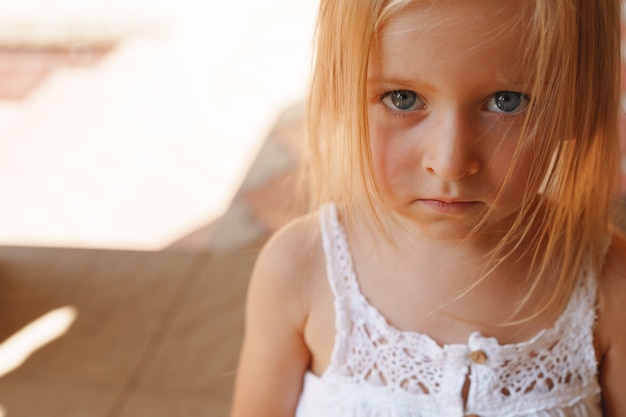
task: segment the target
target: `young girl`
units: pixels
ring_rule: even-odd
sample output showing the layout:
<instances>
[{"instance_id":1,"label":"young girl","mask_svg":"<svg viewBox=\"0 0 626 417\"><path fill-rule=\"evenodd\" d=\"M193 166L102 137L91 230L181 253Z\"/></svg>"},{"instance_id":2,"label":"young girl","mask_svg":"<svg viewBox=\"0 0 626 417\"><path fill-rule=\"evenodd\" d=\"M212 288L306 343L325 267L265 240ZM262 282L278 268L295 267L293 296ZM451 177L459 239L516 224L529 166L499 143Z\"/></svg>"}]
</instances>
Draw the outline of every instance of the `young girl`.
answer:
<instances>
[{"instance_id":1,"label":"young girl","mask_svg":"<svg viewBox=\"0 0 626 417\"><path fill-rule=\"evenodd\" d=\"M615 0L322 0L318 25L318 45L309 105L310 165L314 197L322 203L316 212L294 221L274 236L260 254L249 288L246 332L235 389L233 416L483 416L626 416L626 241L610 226L619 156L617 129L620 54L619 47L620 3Z\"/></svg>"}]
</instances>

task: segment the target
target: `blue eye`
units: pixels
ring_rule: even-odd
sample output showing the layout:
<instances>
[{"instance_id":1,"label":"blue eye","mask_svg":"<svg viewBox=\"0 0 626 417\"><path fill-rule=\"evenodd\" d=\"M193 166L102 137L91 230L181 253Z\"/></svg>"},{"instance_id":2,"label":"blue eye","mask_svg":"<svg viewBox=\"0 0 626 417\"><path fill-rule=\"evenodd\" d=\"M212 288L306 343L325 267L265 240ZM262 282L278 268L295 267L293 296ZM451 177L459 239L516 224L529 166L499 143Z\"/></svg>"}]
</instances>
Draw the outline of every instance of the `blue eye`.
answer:
<instances>
[{"instance_id":1,"label":"blue eye","mask_svg":"<svg viewBox=\"0 0 626 417\"><path fill-rule=\"evenodd\" d=\"M386 93L382 98L383 103L388 107L393 110L406 111L425 108L422 100L415 92L407 90L397 90Z\"/></svg>"},{"instance_id":2,"label":"blue eye","mask_svg":"<svg viewBox=\"0 0 626 417\"><path fill-rule=\"evenodd\" d=\"M522 112L528 107L530 100L528 96L522 93L509 91L500 91L491 96L486 103L486 109L493 112L500 113L514 114Z\"/></svg>"}]
</instances>

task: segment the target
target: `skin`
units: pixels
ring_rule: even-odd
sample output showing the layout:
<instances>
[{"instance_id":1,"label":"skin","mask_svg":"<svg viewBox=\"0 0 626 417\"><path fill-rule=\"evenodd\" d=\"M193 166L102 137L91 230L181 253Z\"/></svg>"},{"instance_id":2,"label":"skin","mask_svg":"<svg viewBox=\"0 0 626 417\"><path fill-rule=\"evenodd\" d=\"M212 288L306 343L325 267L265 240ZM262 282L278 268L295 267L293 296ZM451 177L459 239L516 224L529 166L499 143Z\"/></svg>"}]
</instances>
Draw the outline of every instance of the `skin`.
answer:
<instances>
[{"instance_id":1,"label":"skin","mask_svg":"<svg viewBox=\"0 0 626 417\"><path fill-rule=\"evenodd\" d=\"M360 288L370 302L399 330L426 333L440 344L465 343L472 332L478 331L503 343L522 343L553 323L561 311L548 311L521 325L502 327L488 325L496 318L512 312L527 290L525 278L531 272L525 260L503 262L492 274L460 299L453 296L477 281L486 266L482 262L520 207L534 148L527 147L518 164L513 165L512 180L499 200L494 197L511 166L524 116L524 100L518 105L498 107L494 99L516 97L501 92L512 92L523 98L529 89L527 71L520 66L524 31L522 25L503 28L494 27L494 22L516 22L523 13L524 1L502 3L498 0L445 0L426 6L415 3L390 19L376 41L369 66L367 90L371 148L376 180L391 217L381 219L392 239L381 238L362 210L341 219L348 236ZM327 281L317 212L298 219L279 231L262 250L250 281L246 318L246 330L235 389L232 416L294 416L305 372L321 376L329 364L335 337L333 297ZM626 382L626 277L626 243L616 237L610 248L600 290L601 305L595 339L607 416L626 416L626 401L617 392ZM533 298L517 317L525 317L537 310L542 300ZM488 211L488 219L476 234L469 234ZM391 100L393 92L401 92L398 101Z\"/></svg>"},{"instance_id":2,"label":"skin","mask_svg":"<svg viewBox=\"0 0 626 417\"><path fill-rule=\"evenodd\" d=\"M595 337L596 349L598 353L600 366L600 383L602 387L605 417L614 417L626 415L626 396L624 396L624 388L626 382L626 239L622 236L616 236L609 250L600 282L599 290L600 307L598 313L598 320Z\"/></svg>"},{"instance_id":3,"label":"skin","mask_svg":"<svg viewBox=\"0 0 626 417\"><path fill-rule=\"evenodd\" d=\"M499 2L482 2L484 13L476 15L476 4L443 1L425 11L423 5L412 4L386 25L374 49L369 67L368 87L371 152L374 157L374 170L385 202L400 217L413 224L418 235L438 240L463 240L487 211L491 210L485 232L505 229L520 206L530 167L530 159L535 152L534 146L527 146L519 163L513 169L512 180L501 199L496 202L496 195L511 164L525 116L526 97L530 89L529 71L522 66L523 25L498 28L494 22L516 22L523 13L527 1L502 7ZM390 91L417 98L415 104L407 109L399 108L388 95ZM494 101L509 97L520 99L519 104L498 107ZM444 17L444 26L429 30L428 22L440 21ZM402 100L404 107L412 101Z\"/></svg>"}]
</instances>

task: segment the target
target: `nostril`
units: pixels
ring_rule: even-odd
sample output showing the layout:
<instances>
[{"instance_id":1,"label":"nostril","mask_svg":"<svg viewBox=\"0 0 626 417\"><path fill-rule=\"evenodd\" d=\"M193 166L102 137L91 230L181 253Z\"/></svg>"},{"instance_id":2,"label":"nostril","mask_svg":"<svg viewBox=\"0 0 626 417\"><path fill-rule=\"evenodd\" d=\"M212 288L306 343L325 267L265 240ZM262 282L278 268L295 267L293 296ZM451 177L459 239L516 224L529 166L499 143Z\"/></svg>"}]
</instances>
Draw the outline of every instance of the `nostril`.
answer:
<instances>
[{"instance_id":1,"label":"nostril","mask_svg":"<svg viewBox=\"0 0 626 417\"><path fill-rule=\"evenodd\" d=\"M480 170L480 165L477 163L472 163L464 167L462 165L452 166L448 168L443 167L439 168L428 165L423 168L428 174L440 177L447 180L460 180L460 179L478 174Z\"/></svg>"},{"instance_id":2,"label":"nostril","mask_svg":"<svg viewBox=\"0 0 626 417\"><path fill-rule=\"evenodd\" d=\"M475 164L473 164L469 167L467 172L467 176L471 176L477 174L479 171L479 166L476 162Z\"/></svg>"}]
</instances>

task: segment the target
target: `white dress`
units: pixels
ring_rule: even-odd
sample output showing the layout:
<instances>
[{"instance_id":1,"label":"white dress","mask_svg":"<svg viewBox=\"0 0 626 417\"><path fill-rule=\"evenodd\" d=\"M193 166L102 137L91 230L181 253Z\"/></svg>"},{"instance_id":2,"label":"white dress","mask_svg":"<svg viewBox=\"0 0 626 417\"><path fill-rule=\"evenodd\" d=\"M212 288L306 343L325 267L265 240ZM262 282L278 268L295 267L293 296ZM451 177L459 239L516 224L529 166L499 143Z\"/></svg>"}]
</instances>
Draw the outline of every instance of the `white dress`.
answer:
<instances>
[{"instance_id":1,"label":"white dress","mask_svg":"<svg viewBox=\"0 0 626 417\"><path fill-rule=\"evenodd\" d=\"M361 293L353 266L345 232L338 219L335 205L329 204L321 209L321 226L329 282L335 298L336 334L330 365L321 377L306 373L296 417L455 417L468 416L493 417L601 417L600 389L597 377L597 363L593 343L596 283L594 277L586 273L581 274L581 281L564 311L552 327L541 331L529 341L516 344L500 345L496 339L484 337L478 332L472 334L466 344L452 344L441 347L428 335L400 331L389 324ZM470 387L465 405L461 393L469 374Z\"/></svg>"}]
</instances>

